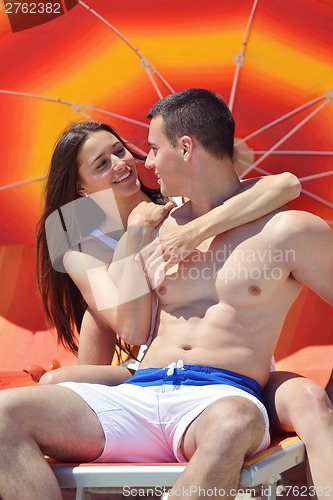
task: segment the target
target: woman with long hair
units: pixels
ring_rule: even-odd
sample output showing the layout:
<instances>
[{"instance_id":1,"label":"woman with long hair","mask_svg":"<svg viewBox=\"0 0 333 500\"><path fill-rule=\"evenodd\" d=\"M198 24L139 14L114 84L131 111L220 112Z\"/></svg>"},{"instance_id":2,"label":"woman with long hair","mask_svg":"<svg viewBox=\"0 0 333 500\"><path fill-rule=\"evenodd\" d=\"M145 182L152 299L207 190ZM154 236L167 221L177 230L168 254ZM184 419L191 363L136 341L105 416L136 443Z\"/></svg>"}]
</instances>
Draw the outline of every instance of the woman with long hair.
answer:
<instances>
[{"instance_id":1,"label":"woman with long hair","mask_svg":"<svg viewBox=\"0 0 333 500\"><path fill-rule=\"evenodd\" d=\"M78 353L77 337L76 332L81 332L81 341L84 336L84 331L96 329L103 336L106 326L88 306L78 287L65 270L61 268L62 262L51 263L50 251L61 235L52 233L53 226L49 227L48 239L46 229L48 220L64 206L70 206L73 215L77 206L76 220L67 228L70 232L81 219L81 228L85 229L84 213L79 219L81 209L93 211L92 222L99 226L102 212L92 198L83 200L86 205L76 203L83 197L91 195L97 191L112 189L118 201L118 207L125 224L130 211L142 200L163 204L165 201L158 190L149 189L139 180L135 164L137 160L144 160L143 157L125 147L124 142L110 126L94 122L78 122L68 126L59 138L53 153L46 184L44 210L37 227L37 279L46 318L49 324L55 328L60 342L74 353ZM99 163L90 170L90 178L80 165L83 146L89 144L89 139L103 136L110 140L111 150L107 152L109 158L100 159ZM108 341L97 355L88 361L102 363L106 361L99 356L106 357L109 364L113 356L116 338L107 334ZM119 168L110 168L110 154L119 159L122 164ZM130 163L131 180L126 178L126 182L119 182L120 173L128 171ZM112 260L112 249L107 250L107 259ZM84 178L88 185L93 187L85 189L82 183ZM125 346L118 341L119 347L126 350ZM130 181L132 185L132 193L128 188ZM109 343L109 348L104 352ZM75 243L71 251L76 247Z\"/></svg>"}]
</instances>

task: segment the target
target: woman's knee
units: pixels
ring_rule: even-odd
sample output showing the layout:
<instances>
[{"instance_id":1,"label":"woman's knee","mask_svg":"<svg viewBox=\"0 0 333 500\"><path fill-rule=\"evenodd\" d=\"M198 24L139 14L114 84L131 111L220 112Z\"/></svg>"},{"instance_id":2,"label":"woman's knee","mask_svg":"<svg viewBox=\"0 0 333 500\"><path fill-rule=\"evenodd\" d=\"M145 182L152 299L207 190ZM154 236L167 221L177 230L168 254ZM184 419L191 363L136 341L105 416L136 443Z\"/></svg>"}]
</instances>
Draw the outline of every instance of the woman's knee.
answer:
<instances>
[{"instance_id":1,"label":"woman's knee","mask_svg":"<svg viewBox=\"0 0 333 500\"><path fill-rule=\"evenodd\" d=\"M61 378L59 381L59 375L56 370L52 371L50 371L43 374L41 377L39 381L39 384L43 385L56 384L62 381Z\"/></svg>"},{"instance_id":2,"label":"woman's knee","mask_svg":"<svg viewBox=\"0 0 333 500\"><path fill-rule=\"evenodd\" d=\"M317 430L328 428L333 426L333 410L332 405L324 389L319 385L311 380L303 379L294 379L294 388L285 392L277 393L277 405L281 405L284 410L283 418L292 425L297 434L303 439L309 439L313 434L313 425Z\"/></svg>"},{"instance_id":3,"label":"woman's knee","mask_svg":"<svg viewBox=\"0 0 333 500\"><path fill-rule=\"evenodd\" d=\"M301 384L298 384L298 392L294 401L295 410L300 413L304 416L311 416L316 415L319 417L324 416L330 413L329 410L332 410L332 406L326 393L324 389L316 383L312 381L303 379Z\"/></svg>"},{"instance_id":4,"label":"woman's knee","mask_svg":"<svg viewBox=\"0 0 333 500\"><path fill-rule=\"evenodd\" d=\"M53 369L49 371L44 373L41 377L39 381L39 384L44 385L53 385L72 380L71 379L71 372L73 369L73 367L60 367L62 368Z\"/></svg>"},{"instance_id":5,"label":"woman's knee","mask_svg":"<svg viewBox=\"0 0 333 500\"><path fill-rule=\"evenodd\" d=\"M333 423L333 410L332 405L326 392L322 387L315 383L311 383L310 380L303 393L302 400L301 410L303 414L307 416L313 422L313 418L315 418L317 423L325 425Z\"/></svg>"}]
</instances>

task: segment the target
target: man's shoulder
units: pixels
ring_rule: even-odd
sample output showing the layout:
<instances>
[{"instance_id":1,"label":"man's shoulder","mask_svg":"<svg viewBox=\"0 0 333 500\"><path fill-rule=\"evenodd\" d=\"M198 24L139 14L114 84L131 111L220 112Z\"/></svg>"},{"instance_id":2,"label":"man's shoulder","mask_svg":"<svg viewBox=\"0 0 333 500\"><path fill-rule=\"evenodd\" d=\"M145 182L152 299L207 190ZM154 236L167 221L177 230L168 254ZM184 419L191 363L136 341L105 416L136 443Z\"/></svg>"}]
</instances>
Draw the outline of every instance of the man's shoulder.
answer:
<instances>
[{"instance_id":1,"label":"man's shoulder","mask_svg":"<svg viewBox=\"0 0 333 500\"><path fill-rule=\"evenodd\" d=\"M169 212L168 217L165 218L157 229L162 231L171 227L184 225L190 221L191 217L190 210L188 202L183 205L174 208Z\"/></svg>"},{"instance_id":2,"label":"man's shoulder","mask_svg":"<svg viewBox=\"0 0 333 500\"><path fill-rule=\"evenodd\" d=\"M266 225L268 230L273 232L277 235L285 237L309 234L310 235L327 231L331 231L331 230L327 223L320 217L309 212L298 210L282 210L271 214Z\"/></svg>"},{"instance_id":3,"label":"man's shoulder","mask_svg":"<svg viewBox=\"0 0 333 500\"><path fill-rule=\"evenodd\" d=\"M279 210L271 214L270 221L275 224L287 225L285 227L291 227L295 229L300 229L316 227L322 226L323 227L328 227L327 223L323 219L316 215L312 213L306 211L298 210L291 210L287 209L285 210Z\"/></svg>"}]
</instances>

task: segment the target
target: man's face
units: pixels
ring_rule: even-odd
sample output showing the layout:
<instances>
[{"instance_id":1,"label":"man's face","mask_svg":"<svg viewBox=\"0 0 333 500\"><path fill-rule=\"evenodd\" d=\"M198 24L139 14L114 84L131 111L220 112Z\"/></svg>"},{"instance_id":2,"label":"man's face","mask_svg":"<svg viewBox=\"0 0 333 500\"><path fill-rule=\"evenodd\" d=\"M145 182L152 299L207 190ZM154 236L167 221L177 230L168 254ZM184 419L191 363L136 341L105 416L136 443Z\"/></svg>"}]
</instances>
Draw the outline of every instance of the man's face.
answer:
<instances>
[{"instance_id":1,"label":"man's face","mask_svg":"<svg viewBox=\"0 0 333 500\"><path fill-rule=\"evenodd\" d=\"M182 160L182 155L180 146L173 147L163 132L163 120L161 116L156 116L151 120L148 138L148 142L151 148L147 157L145 164L146 168L153 169L158 179L161 191L164 196L182 196L181 188Z\"/></svg>"}]
</instances>

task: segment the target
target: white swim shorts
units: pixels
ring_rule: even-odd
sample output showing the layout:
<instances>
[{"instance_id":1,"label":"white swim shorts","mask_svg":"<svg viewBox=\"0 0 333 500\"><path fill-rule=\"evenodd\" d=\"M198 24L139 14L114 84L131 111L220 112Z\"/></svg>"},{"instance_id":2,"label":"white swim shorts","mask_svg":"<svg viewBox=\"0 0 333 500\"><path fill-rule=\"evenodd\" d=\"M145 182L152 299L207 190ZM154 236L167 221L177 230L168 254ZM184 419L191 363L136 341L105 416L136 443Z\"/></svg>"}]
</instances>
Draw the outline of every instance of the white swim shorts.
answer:
<instances>
[{"instance_id":1,"label":"white swim shorts","mask_svg":"<svg viewBox=\"0 0 333 500\"><path fill-rule=\"evenodd\" d=\"M187 462L180 449L182 438L188 426L210 404L219 399L229 396L241 396L253 402L262 413L265 427L265 437L255 453L267 447L270 443L269 426L267 411L260 399L261 387L256 381L248 377L226 370L204 366L184 365L181 360L165 368L140 369L126 383L116 386L108 386L95 384L66 382L59 385L69 388L81 396L97 415L103 428L106 440L104 450L96 462L139 462L143 463L180 462Z\"/></svg>"}]
</instances>

